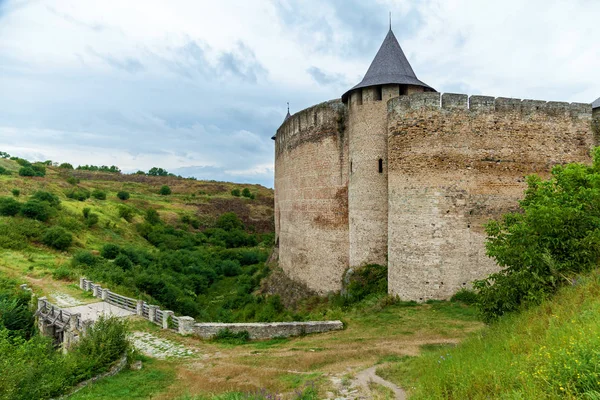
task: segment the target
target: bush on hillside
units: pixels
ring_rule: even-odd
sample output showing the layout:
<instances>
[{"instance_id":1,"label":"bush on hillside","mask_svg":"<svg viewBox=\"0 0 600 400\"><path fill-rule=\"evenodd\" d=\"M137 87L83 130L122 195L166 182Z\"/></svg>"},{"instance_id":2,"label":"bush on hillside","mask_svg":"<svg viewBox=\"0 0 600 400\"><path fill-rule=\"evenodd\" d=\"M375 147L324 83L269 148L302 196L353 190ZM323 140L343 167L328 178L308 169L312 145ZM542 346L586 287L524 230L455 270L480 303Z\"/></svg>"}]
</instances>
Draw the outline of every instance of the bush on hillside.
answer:
<instances>
[{"instance_id":1,"label":"bush on hillside","mask_svg":"<svg viewBox=\"0 0 600 400\"><path fill-rule=\"evenodd\" d=\"M234 212L227 212L220 215L215 225L218 228L225 230L225 231L242 230L245 228L242 222Z\"/></svg>"},{"instance_id":2,"label":"bush on hillside","mask_svg":"<svg viewBox=\"0 0 600 400\"><path fill-rule=\"evenodd\" d=\"M231 195L236 197L240 197L241 193L239 189L237 188L236 188L231 191Z\"/></svg>"},{"instance_id":3,"label":"bush on hillside","mask_svg":"<svg viewBox=\"0 0 600 400\"><path fill-rule=\"evenodd\" d=\"M89 213L85 221L86 226L90 228L97 225L99 221L99 217L98 214L94 213Z\"/></svg>"},{"instance_id":4,"label":"bush on hillside","mask_svg":"<svg viewBox=\"0 0 600 400\"><path fill-rule=\"evenodd\" d=\"M121 218L125 219L127 222L131 222L133 218L133 209L124 205L120 205L118 209L118 216Z\"/></svg>"},{"instance_id":5,"label":"bush on hillside","mask_svg":"<svg viewBox=\"0 0 600 400\"><path fill-rule=\"evenodd\" d=\"M42 201L47 203L51 206L54 207L58 207L60 204L60 199L55 195L51 193L44 191L38 191L33 194L31 198L37 200Z\"/></svg>"},{"instance_id":6,"label":"bush on hillside","mask_svg":"<svg viewBox=\"0 0 600 400\"><path fill-rule=\"evenodd\" d=\"M132 268L133 267L133 263L129 258L128 256L122 253L119 253L114 260L114 264L118 266L124 270L128 270Z\"/></svg>"},{"instance_id":7,"label":"bush on hillside","mask_svg":"<svg viewBox=\"0 0 600 400\"><path fill-rule=\"evenodd\" d=\"M156 225L156 224L160 223L160 217L157 211L153 209L148 209L145 216L145 220L152 225Z\"/></svg>"},{"instance_id":8,"label":"bush on hillside","mask_svg":"<svg viewBox=\"0 0 600 400\"><path fill-rule=\"evenodd\" d=\"M14 157L16 158L11 158L13 159L20 165L23 167L31 167L32 165L29 161L18 157Z\"/></svg>"},{"instance_id":9,"label":"bush on hillside","mask_svg":"<svg viewBox=\"0 0 600 400\"><path fill-rule=\"evenodd\" d=\"M121 250L121 248L117 245L111 243L107 243L102 247L101 251L101 255L103 258L110 259L115 259L119 254Z\"/></svg>"},{"instance_id":10,"label":"bush on hillside","mask_svg":"<svg viewBox=\"0 0 600 400\"><path fill-rule=\"evenodd\" d=\"M74 352L76 356L89 361L87 375L91 376L108 370L112 364L123 356L127 354L130 347L130 343L128 339L128 334L127 321L116 317L107 317L101 316L98 320L86 330L86 334L81 339Z\"/></svg>"},{"instance_id":11,"label":"bush on hillside","mask_svg":"<svg viewBox=\"0 0 600 400\"><path fill-rule=\"evenodd\" d=\"M247 198L254 199L255 197L255 196L248 188L244 188L242 191L242 196Z\"/></svg>"},{"instance_id":12,"label":"bush on hillside","mask_svg":"<svg viewBox=\"0 0 600 400\"><path fill-rule=\"evenodd\" d=\"M93 254L89 251L84 250L80 250L75 253L72 260L72 265L75 266L82 265L91 266L95 265L98 261L98 257Z\"/></svg>"},{"instance_id":13,"label":"bush on hillside","mask_svg":"<svg viewBox=\"0 0 600 400\"><path fill-rule=\"evenodd\" d=\"M6 197L0 197L0 216L14 216L18 214L21 209L21 204L17 201L12 198Z\"/></svg>"},{"instance_id":14,"label":"bush on hillside","mask_svg":"<svg viewBox=\"0 0 600 400\"><path fill-rule=\"evenodd\" d=\"M7 152L0 151L0 158L2 158L7 159L11 157Z\"/></svg>"},{"instance_id":15,"label":"bush on hillside","mask_svg":"<svg viewBox=\"0 0 600 400\"><path fill-rule=\"evenodd\" d=\"M103 191L98 189L94 189L91 194L91 196L98 200L106 200L107 197L106 192Z\"/></svg>"},{"instance_id":16,"label":"bush on hillside","mask_svg":"<svg viewBox=\"0 0 600 400\"><path fill-rule=\"evenodd\" d=\"M31 199L24 203L21 207L21 214L27 218L45 222L54 214L53 210L49 203L35 199Z\"/></svg>"},{"instance_id":17,"label":"bush on hillside","mask_svg":"<svg viewBox=\"0 0 600 400\"><path fill-rule=\"evenodd\" d=\"M59 226L55 226L47 229L42 238L42 243L50 247L63 251L67 249L71 246L73 239L72 235L68 231L63 228Z\"/></svg>"},{"instance_id":18,"label":"bush on hillside","mask_svg":"<svg viewBox=\"0 0 600 400\"><path fill-rule=\"evenodd\" d=\"M74 169L72 164L68 163L61 163L58 168L63 169L67 169L72 170Z\"/></svg>"},{"instance_id":19,"label":"bush on hillside","mask_svg":"<svg viewBox=\"0 0 600 400\"><path fill-rule=\"evenodd\" d=\"M76 273L69 268L65 266L61 266L52 272L52 277L54 280L73 281L77 279L77 277Z\"/></svg>"},{"instance_id":20,"label":"bush on hillside","mask_svg":"<svg viewBox=\"0 0 600 400\"><path fill-rule=\"evenodd\" d=\"M474 286L478 291L478 306L486 321L491 321L504 314L532 304L537 304L557 290L560 286L570 282L571 277L575 274L596 268L600 257L600 205L600 148L595 148L593 155L593 165L571 164L553 167L551 178L544 181L536 176L528 176L527 181L528 187L520 204L523 212L506 214L501 221L491 221L486 228L488 236L486 246L488 255L494 258L503 269L485 279L474 282Z\"/></svg>"},{"instance_id":21,"label":"bush on hillside","mask_svg":"<svg viewBox=\"0 0 600 400\"><path fill-rule=\"evenodd\" d=\"M21 193L19 189L18 189L15 188L11 190L12 195L15 197L19 197Z\"/></svg>"},{"instance_id":22,"label":"bush on hillside","mask_svg":"<svg viewBox=\"0 0 600 400\"><path fill-rule=\"evenodd\" d=\"M130 197L130 196L129 192L125 191L119 191L117 194L117 196L119 199L124 201L129 199Z\"/></svg>"},{"instance_id":23,"label":"bush on hillside","mask_svg":"<svg viewBox=\"0 0 600 400\"><path fill-rule=\"evenodd\" d=\"M68 183L74 186L79 184L80 183L80 179L73 176L71 176L66 179L67 184Z\"/></svg>"},{"instance_id":24,"label":"bush on hillside","mask_svg":"<svg viewBox=\"0 0 600 400\"><path fill-rule=\"evenodd\" d=\"M11 172L9 171L5 168L1 166L0 167L0 175L11 175Z\"/></svg>"},{"instance_id":25,"label":"bush on hillside","mask_svg":"<svg viewBox=\"0 0 600 400\"><path fill-rule=\"evenodd\" d=\"M89 190L85 188L80 187L76 187L72 189L68 191L67 190L66 197L68 198L80 201L84 201L90 198L91 194Z\"/></svg>"},{"instance_id":26,"label":"bush on hillside","mask_svg":"<svg viewBox=\"0 0 600 400\"><path fill-rule=\"evenodd\" d=\"M159 193L161 195L170 195L172 192L169 186L165 185L164 185L160 188Z\"/></svg>"},{"instance_id":27,"label":"bush on hillside","mask_svg":"<svg viewBox=\"0 0 600 400\"><path fill-rule=\"evenodd\" d=\"M36 172L30 167L21 167L18 172L20 176L27 177L32 177L36 176Z\"/></svg>"}]
</instances>

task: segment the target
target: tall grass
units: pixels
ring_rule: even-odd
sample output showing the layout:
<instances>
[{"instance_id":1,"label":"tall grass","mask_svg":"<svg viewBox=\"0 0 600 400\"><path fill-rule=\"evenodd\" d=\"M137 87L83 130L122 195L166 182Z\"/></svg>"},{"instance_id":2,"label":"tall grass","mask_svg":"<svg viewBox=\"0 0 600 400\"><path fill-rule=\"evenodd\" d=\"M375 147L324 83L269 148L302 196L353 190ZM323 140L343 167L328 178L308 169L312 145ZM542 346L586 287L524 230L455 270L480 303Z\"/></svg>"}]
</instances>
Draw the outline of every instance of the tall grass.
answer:
<instances>
[{"instance_id":1,"label":"tall grass","mask_svg":"<svg viewBox=\"0 0 600 400\"><path fill-rule=\"evenodd\" d=\"M379 369L378 374L397 382L411 393L411 399L541 399L600 398L600 272L596 270L589 275L573 281L571 286L563 288L554 298L521 313L507 315L497 322L454 348L427 352L422 356Z\"/></svg>"}]
</instances>

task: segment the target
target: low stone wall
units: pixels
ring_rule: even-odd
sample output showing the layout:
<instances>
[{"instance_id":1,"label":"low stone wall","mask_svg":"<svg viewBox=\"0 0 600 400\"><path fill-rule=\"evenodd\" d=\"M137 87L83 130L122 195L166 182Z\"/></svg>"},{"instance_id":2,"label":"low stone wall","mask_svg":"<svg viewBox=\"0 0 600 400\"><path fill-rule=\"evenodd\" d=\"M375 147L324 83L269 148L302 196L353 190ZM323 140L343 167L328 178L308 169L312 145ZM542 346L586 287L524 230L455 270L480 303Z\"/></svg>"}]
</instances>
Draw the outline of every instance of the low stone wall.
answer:
<instances>
[{"instance_id":1,"label":"low stone wall","mask_svg":"<svg viewBox=\"0 0 600 400\"><path fill-rule=\"evenodd\" d=\"M268 339L276 337L282 337L299 336L304 334L324 332L343 329L343 323L339 321L278 322L272 323L198 323L190 316L175 316L172 311L161 310L158 306L148 304L142 301L121 296L82 277L80 281L81 289L93 292L94 296L118 307L134 312L141 317L149 320L165 329L171 329L183 335L193 335L206 339L214 337L220 330L228 329L234 332L248 331L251 339Z\"/></svg>"},{"instance_id":2,"label":"low stone wall","mask_svg":"<svg viewBox=\"0 0 600 400\"><path fill-rule=\"evenodd\" d=\"M220 330L228 329L234 333L245 331L249 333L251 339L270 339L278 337L285 337L298 336L313 333L319 333L343 329L343 323L340 321L312 321L308 322L287 322L265 323L197 323L192 326L190 333L205 339L209 339L214 337Z\"/></svg>"}]
</instances>

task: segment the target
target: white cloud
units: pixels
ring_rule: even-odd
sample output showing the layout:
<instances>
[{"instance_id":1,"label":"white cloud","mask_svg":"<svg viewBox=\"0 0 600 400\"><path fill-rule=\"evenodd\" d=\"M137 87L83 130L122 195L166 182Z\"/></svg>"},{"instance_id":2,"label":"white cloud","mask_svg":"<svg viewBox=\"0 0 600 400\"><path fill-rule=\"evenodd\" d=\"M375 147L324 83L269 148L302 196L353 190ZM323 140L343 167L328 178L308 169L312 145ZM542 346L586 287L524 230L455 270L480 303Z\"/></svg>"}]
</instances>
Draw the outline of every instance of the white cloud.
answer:
<instances>
[{"instance_id":1,"label":"white cloud","mask_svg":"<svg viewBox=\"0 0 600 400\"><path fill-rule=\"evenodd\" d=\"M584 0L567 2L542 0L520 1L414 0L365 2L361 0L261 0L241 1L149 0L108 1L74 0L0 0L0 149L33 158L97 164L116 164L128 171L158 166L211 179L241 179L272 184L273 143L270 138L284 117L286 100L291 102L292 112L338 96L361 79L387 31L387 10L393 11L394 30L419 78L441 91L554 100L590 102L600 95L600 80L596 79L600 63L600 47L595 44L600 3Z\"/></svg>"}]
</instances>

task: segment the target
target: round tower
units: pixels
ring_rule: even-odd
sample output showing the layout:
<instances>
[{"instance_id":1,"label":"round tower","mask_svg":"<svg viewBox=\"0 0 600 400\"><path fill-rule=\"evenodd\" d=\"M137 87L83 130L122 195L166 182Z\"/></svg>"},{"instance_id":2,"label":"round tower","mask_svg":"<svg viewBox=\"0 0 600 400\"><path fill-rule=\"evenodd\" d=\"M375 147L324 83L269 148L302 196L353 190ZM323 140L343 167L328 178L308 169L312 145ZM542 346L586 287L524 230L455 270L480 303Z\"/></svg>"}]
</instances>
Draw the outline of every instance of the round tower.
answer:
<instances>
[{"instance_id":1,"label":"round tower","mask_svg":"<svg viewBox=\"0 0 600 400\"><path fill-rule=\"evenodd\" d=\"M392 98L413 93L436 90L417 79L391 28L388 33L362 81L342 95L342 100L348 107L349 171L348 196L349 238L349 263L351 267L373 263L387 265L388 233L388 186L387 163L388 156L387 111L387 101Z\"/></svg>"}]
</instances>

